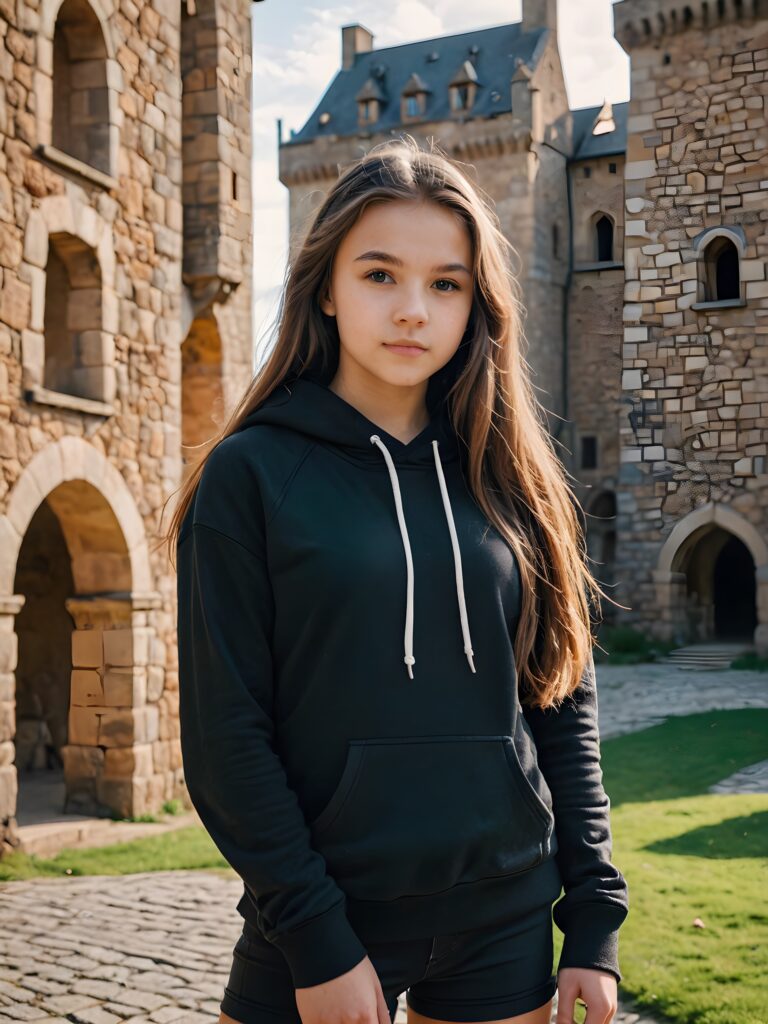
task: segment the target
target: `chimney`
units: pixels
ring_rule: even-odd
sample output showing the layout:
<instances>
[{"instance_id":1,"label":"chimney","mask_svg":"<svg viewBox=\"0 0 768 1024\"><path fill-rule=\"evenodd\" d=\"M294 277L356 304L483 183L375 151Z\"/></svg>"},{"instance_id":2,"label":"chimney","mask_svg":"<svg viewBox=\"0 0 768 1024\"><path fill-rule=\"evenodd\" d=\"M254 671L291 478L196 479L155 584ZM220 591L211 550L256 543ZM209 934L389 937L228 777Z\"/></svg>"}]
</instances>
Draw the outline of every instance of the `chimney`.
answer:
<instances>
[{"instance_id":1,"label":"chimney","mask_svg":"<svg viewBox=\"0 0 768 1024\"><path fill-rule=\"evenodd\" d=\"M357 54L369 52L373 49L374 36L368 29L358 24L342 26L342 70L349 70L353 65Z\"/></svg>"},{"instance_id":2,"label":"chimney","mask_svg":"<svg viewBox=\"0 0 768 1024\"><path fill-rule=\"evenodd\" d=\"M523 0L522 32L527 32L544 28L557 32L557 0Z\"/></svg>"}]
</instances>

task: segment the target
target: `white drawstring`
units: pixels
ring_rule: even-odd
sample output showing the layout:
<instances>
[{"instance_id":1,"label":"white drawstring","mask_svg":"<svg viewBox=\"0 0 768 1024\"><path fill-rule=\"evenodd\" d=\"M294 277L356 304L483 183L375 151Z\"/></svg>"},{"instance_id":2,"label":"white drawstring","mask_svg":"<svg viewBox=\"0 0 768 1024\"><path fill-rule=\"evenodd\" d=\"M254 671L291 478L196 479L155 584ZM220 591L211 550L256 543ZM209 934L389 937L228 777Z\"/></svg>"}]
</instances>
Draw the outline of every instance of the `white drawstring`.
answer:
<instances>
[{"instance_id":1,"label":"white drawstring","mask_svg":"<svg viewBox=\"0 0 768 1024\"><path fill-rule=\"evenodd\" d=\"M394 463L388 450L377 434L370 437L371 443L377 444L385 457L395 500L397 515L407 562L407 599L405 633L405 660L411 680L415 661L413 654L413 631L414 609L413 603L414 579L412 555L403 510L399 483ZM438 442L434 439L432 444L445 512L450 532L454 557L456 583L465 652L472 672L476 672L464 593L461 554L448 492L438 451Z\"/></svg>"},{"instance_id":2,"label":"white drawstring","mask_svg":"<svg viewBox=\"0 0 768 1024\"><path fill-rule=\"evenodd\" d=\"M464 648L472 673L476 672L473 660L473 652L468 620L463 583L463 577L460 548L446 484L438 450L438 441L433 439L432 443L436 467L438 474L446 517L448 524L453 548L457 591L464 644Z\"/></svg>"}]
</instances>

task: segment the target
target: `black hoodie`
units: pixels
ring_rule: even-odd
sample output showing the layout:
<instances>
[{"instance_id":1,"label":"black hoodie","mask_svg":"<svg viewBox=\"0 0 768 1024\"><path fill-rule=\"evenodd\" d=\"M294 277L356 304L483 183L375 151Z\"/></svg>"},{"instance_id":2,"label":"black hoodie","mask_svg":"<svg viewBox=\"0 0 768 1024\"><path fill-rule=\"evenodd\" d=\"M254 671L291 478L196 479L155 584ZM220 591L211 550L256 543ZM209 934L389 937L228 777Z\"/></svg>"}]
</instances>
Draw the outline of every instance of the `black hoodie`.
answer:
<instances>
[{"instance_id":1,"label":"black hoodie","mask_svg":"<svg viewBox=\"0 0 768 1024\"><path fill-rule=\"evenodd\" d=\"M284 383L210 454L182 528L177 549L181 740L186 783L192 801L215 844L245 883L238 911L284 954L296 988L320 984L354 968L374 940L426 937L490 925L562 896L554 906L554 921L566 935L559 965L603 968L620 979L617 933L629 910L626 880L611 860L610 801L603 787L593 661L576 693L557 710L522 709L513 646L521 605L520 574L511 547L489 523L466 487L463 458L443 401L430 403L430 423L406 445L329 389L325 377L304 375Z\"/></svg>"}]
</instances>

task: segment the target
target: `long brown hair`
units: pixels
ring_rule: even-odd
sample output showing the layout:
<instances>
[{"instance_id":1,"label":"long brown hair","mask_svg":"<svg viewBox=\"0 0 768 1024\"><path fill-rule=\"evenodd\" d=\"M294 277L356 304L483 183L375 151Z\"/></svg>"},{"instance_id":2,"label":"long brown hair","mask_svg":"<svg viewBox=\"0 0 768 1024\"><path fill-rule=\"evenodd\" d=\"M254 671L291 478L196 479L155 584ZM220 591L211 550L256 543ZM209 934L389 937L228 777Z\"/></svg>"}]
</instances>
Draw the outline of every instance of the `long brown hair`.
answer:
<instances>
[{"instance_id":1,"label":"long brown hair","mask_svg":"<svg viewBox=\"0 0 768 1024\"><path fill-rule=\"evenodd\" d=\"M409 134L375 147L344 171L328 192L286 274L277 315L276 343L225 425L183 482L168 533L163 536L172 564L179 531L211 451L240 425L284 380L308 367L331 366L338 357L339 338L335 318L324 315L318 302L330 286L334 255L346 234L370 204L401 200L430 200L462 217L473 244L474 296L467 331L466 358L446 396L453 425L466 451L467 484L485 516L516 551L522 582L522 611L515 639L515 661L528 704L541 707L555 706L576 689L591 657L593 643L591 602L606 596L588 569L585 542L576 501L545 424L544 409L535 396L525 355L520 287L511 262L520 256L502 232L491 199L462 171L462 165L446 156L436 145L423 150Z\"/></svg>"}]
</instances>

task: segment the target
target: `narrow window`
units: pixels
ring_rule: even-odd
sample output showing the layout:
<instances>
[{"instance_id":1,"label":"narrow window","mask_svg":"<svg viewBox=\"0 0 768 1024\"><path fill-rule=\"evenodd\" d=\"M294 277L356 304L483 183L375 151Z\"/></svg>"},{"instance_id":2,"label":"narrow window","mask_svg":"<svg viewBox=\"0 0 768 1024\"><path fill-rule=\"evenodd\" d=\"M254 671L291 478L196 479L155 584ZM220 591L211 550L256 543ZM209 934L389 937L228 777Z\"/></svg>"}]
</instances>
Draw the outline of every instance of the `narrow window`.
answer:
<instances>
[{"instance_id":1,"label":"narrow window","mask_svg":"<svg viewBox=\"0 0 768 1024\"><path fill-rule=\"evenodd\" d=\"M727 240L723 240L725 244L720 249L716 257L715 278L716 296L717 300L734 299L740 298L739 277L739 259L735 245Z\"/></svg>"},{"instance_id":2,"label":"narrow window","mask_svg":"<svg viewBox=\"0 0 768 1024\"><path fill-rule=\"evenodd\" d=\"M585 436L581 438L581 469L597 469L597 438L594 436Z\"/></svg>"},{"instance_id":3,"label":"narrow window","mask_svg":"<svg viewBox=\"0 0 768 1024\"><path fill-rule=\"evenodd\" d=\"M611 221L607 216L603 215L598 220L595 227L596 234L597 260L601 262L613 261L613 225Z\"/></svg>"}]
</instances>

